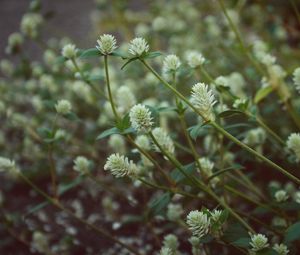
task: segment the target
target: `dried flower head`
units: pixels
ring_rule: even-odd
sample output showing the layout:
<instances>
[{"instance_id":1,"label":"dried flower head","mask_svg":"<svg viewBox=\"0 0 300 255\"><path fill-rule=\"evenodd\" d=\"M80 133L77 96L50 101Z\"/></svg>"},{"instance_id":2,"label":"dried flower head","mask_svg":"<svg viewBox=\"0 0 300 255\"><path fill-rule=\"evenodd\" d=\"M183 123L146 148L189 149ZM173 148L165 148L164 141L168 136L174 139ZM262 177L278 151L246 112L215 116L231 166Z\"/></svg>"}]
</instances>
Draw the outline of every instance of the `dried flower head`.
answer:
<instances>
[{"instance_id":1,"label":"dried flower head","mask_svg":"<svg viewBox=\"0 0 300 255\"><path fill-rule=\"evenodd\" d=\"M59 100L55 106L55 108L57 112L57 113L62 114L66 114L70 112L72 108L71 103L67 100Z\"/></svg>"},{"instance_id":2,"label":"dried flower head","mask_svg":"<svg viewBox=\"0 0 300 255\"><path fill-rule=\"evenodd\" d=\"M143 53L147 53L149 50L149 46L147 42L144 38L138 37L130 41L129 49L129 53L137 57L142 55Z\"/></svg>"},{"instance_id":3,"label":"dried flower head","mask_svg":"<svg viewBox=\"0 0 300 255\"><path fill-rule=\"evenodd\" d=\"M198 83L194 85L192 89L191 102L200 113L205 120L205 121L209 121L214 120L213 106L216 103L214 95L212 91L208 89L208 85L207 85L203 83Z\"/></svg>"},{"instance_id":4,"label":"dried flower head","mask_svg":"<svg viewBox=\"0 0 300 255\"><path fill-rule=\"evenodd\" d=\"M192 232L193 236L195 236L199 238L201 238L207 234L209 232L211 223L209 217L205 214L204 213L197 210L190 212L187 217L187 224Z\"/></svg>"},{"instance_id":5,"label":"dried flower head","mask_svg":"<svg viewBox=\"0 0 300 255\"><path fill-rule=\"evenodd\" d=\"M298 133L293 133L288 137L287 142L287 147L294 152L296 156L298 161L300 160L300 134Z\"/></svg>"},{"instance_id":6,"label":"dried flower head","mask_svg":"<svg viewBox=\"0 0 300 255\"><path fill-rule=\"evenodd\" d=\"M98 46L97 44L96 48L104 55L108 55L110 54L117 48L116 43L117 43L115 37L113 35L107 34L102 34L97 41Z\"/></svg>"},{"instance_id":7,"label":"dried flower head","mask_svg":"<svg viewBox=\"0 0 300 255\"><path fill-rule=\"evenodd\" d=\"M108 170L117 178L128 176L132 177L136 176L138 170L136 165L135 165L131 159L129 162L129 159L123 155L119 155L118 153L114 154L113 154L108 157L106 163L104 167L104 170Z\"/></svg>"},{"instance_id":8,"label":"dried flower head","mask_svg":"<svg viewBox=\"0 0 300 255\"><path fill-rule=\"evenodd\" d=\"M76 56L77 50L75 45L73 44L69 44L65 45L62 49L62 54L65 58L70 59L74 59Z\"/></svg>"},{"instance_id":9,"label":"dried flower head","mask_svg":"<svg viewBox=\"0 0 300 255\"><path fill-rule=\"evenodd\" d=\"M261 234L255 234L251 236L250 247L251 245L251 250L254 252L256 252L268 247L269 246L268 242L268 238L265 235Z\"/></svg>"},{"instance_id":10,"label":"dried flower head","mask_svg":"<svg viewBox=\"0 0 300 255\"><path fill-rule=\"evenodd\" d=\"M145 106L141 104L137 104L131 108L129 115L132 126L135 130L139 132L146 133L150 131L153 124L151 114L149 110Z\"/></svg>"}]
</instances>

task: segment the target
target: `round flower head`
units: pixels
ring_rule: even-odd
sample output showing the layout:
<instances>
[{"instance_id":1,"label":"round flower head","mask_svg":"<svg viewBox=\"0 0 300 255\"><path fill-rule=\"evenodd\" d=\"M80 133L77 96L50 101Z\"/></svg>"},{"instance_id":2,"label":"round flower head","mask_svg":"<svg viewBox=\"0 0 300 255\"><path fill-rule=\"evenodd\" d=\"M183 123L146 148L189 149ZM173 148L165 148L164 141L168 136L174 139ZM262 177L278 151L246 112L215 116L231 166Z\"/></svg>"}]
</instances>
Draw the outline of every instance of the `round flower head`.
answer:
<instances>
[{"instance_id":1,"label":"round flower head","mask_svg":"<svg viewBox=\"0 0 300 255\"><path fill-rule=\"evenodd\" d=\"M172 250L173 252L173 254L177 254L177 250L179 246L178 238L174 235L172 234L168 234L170 235L165 236L163 242L163 246L168 248Z\"/></svg>"},{"instance_id":2,"label":"round flower head","mask_svg":"<svg viewBox=\"0 0 300 255\"><path fill-rule=\"evenodd\" d=\"M153 135L157 141L159 145L163 148L163 150L167 151L168 154L174 154L175 149L174 144L172 140L166 131L159 127L158 127L153 130ZM160 150L155 144L154 146L155 150L159 152L160 152Z\"/></svg>"},{"instance_id":3,"label":"round flower head","mask_svg":"<svg viewBox=\"0 0 300 255\"><path fill-rule=\"evenodd\" d=\"M137 104L131 108L129 115L132 126L135 130L139 132L146 133L150 131L153 124L151 114L149 110L145 106L141 104Z\"/></svg>"},{"instance_id":4,"label":"round flower head","mask_svg":"<svg viewBox=\"0 0 300 255\"><path fill-rule=\"evenodd\" d=\"M0 172L8 171L12 171L13 170L16 168L15 163L15 162L7 158L1 157L0 158Z\"/></svg>"},{"instance_id":5,"label":"round flower head","mask_svg":"<svg viewBox=\"0 0 300 255\"><path fill-rule=\"evenodd\" d=\"M202 212L201 212L197 210L190 212L187 217L187 224L192 232L193 236L195 236L199 238L201 238L206 235L209 231L210 227L210 220L207 215Z\"/></svg>"},{"instance_id":6,"label":"round flower head","mask_svg":"<svg viewBox=\"0 0 300 255\"><path fill-rule=\"evenodd\" d=\"M78 156L73 162L74 162L73 170L74 168L74 170L83 174L88 172L90 163L86 158L82 156Z\"/></svg>"},{"instance_id":7,"label":"round flower head","mask_svg":"<svg viewBox=\"0 0 300 255\"><path fill-rule=\"evenodd\" d=\"M196 51L190 51L186 54L186 58L188 65L192 68L196 68L204 64L205 60L205 59L202 54Z\"/></svg>"},{"instance_id":8,"label":"round flower head","mask_svg":"<svg viewBox=\"0 0 300 255\"><path fill-rule=\"evenodd\" d=\"M130 41L129 49L129 53L137 57L142 55L143 53L147 53L149 50L149 46L147 42L144 38L138 37Z\"/></svg>"},{"instance_id":9,"label":"round flower head","mask_svg":"<svg viewBox=\"0 0 300 255\"><path fill-rule=\"evenodd\" d=\"M261 234L256 234L251 236L250 247L251 245L251 250L254 252L256 252L268 247L269 246L268 242L268 238L265 235Z\"/></svg>"},{"instance_id":10,"label":"round flower head","mask_svg":"<svg viewBox=\"0 0 300 255\"><path fill-rule=\"evenodd\" d=\"M300 67L299 67L295 69L293 73L293 81L297 90L298 90L299 93L300 91Z\"/></svg>"},{"instance_id":11,"label":"round flower head","mask_svg":"<svg viewBox=\"0 0 300 255\"><path fill-rule=\"evenodd\" d=\"M280 190L276 192L274 196L277 202L282 202L286 201L289 197L286 191L284 190Z\"/></svg>"},{"instance_id":12,"label":"round flower head","mask_svg":"<svg viewBox=\"0 0 300 255\"><path fill-rule=\"evenodd\" d=\"M294 194L293 198L295 201L295 202L300 204L300 191L296 191Z\"/></svg>"},{"instance_id":13,"label":"round flower head","mask_svg":"<svg viewBox=\"0 0 300 255\"><path fill-rule=\"evenodd\" d=\"M170 203L167 208L167 214L166 214L168 219L171 221L175 221L179 220L181 216L183 213L183 209L181 205L179 204L174 204Z\"/></svg>"},{"instance_id":14,"label":"round flower head","mask_svg":"<svg viewBox=\"0 0 300 255\"><path fill-rule=\"evenodd\" d=\"M136 102L136 100L135 96L132 91L128 86L124 85L125 86L121 86L116 92L116 99L118 106L118 110L123 113L128 111Z\"/></svg>"},{"instance_id":15,"label":"round flower head","mask_svg":"<svg viewBox=\"0 0 300 255\"><path fill-rule=\"evenodd\" d=\"M145 150L149 150L151 149L151 145L149 139L146 135L140 135L136 137L135 143L140 147Z\"/></svg>"},{"instance_id":16,"label":"round flower head","mask_svg":"<svg viewBox=\"0 0 300 255\"><path fill-rule=\"evenodd\" d=\"M160 251L160 253L158 254L163 255L174 255L173 251L169 248L167 247L163 247Z\"/></svg>"},{"instance_id":17,"label":"round flower head","mask_svg":"<svg viewBox=\"0 0 300 255\"><path fill-rule=\"evenodd\" d=\"M132 177L136 175L137 171L137 166L133 163L132 159L130 162L128 158L123 155L121 155L121 156L117 153L109 156L104 167L104 170L108 170L117 178L123 177L126 176L130 176Z\"/></svg>"},{"instance_id":18,"label":"round flower head","mask_svg":"<svg viewBox=\"0 0 300 255\"><path fill-rule=\"evenodd\" d=\"M216 209L212 211L211 214L211 218L213 222L217 222L219 221L223 211L222 210L218 210Z\"/></svg>"},{"instance_id":19,"label":"round flower head","mask_svg":"<svg viewBox=\"0 0 300 255\"><path fill-rule=\"evenodd\" d=\"M97 41L98 45L95 47L104 55L108 55L112 53L117 47L116 44L116 40L114 36L109 34L102 34Z\"/></svg>"},{"instance_id":20,"label":"round flower head","mask_svg":"<svg viewBox=\"0 0 300 255\"><path fill-rule=\"evenodd\" d=\"M62 49L62 54L65 58L70 59L72 59L76 57L77 50L75 45L73 44L69 44L65 45Z\"/></svg>"},{"instance_id":21,"label":"round flower head","mask_svg":"<svg viewBox=\"0 0 300 255\"><path fill-rule=\"evenodd\" d=\"M70 102L67 100L59 100L55 106L55 108L57 112L57 113L62 114L66 114L70 112L72 107Z\"/></svg>"},{"instance_id":22,"label":"round flower head","mask_svg":"<svg viewBox=\"0 0 300 255\"><path fill-rule=\"evenodd\" d=\"M297 162L298 161L300 160L300 134L298 133L292 133L288 138L287 143L287 147L294 152L297 158Z\"/></svg>"},{"instance_id":23,"label":"round flower head","mask_svg":"<svg viewBox=\"0 0 300 255\"><path fill-rule=\"evenodd\" d=\"M284 244L275 244L273 247L273 248L278 254L279 255L286 255L290 252L289 251L286 245Z\"/></svg>"},{"instance_id":24,"label":"round flower head","mask_svg":"<svg viewBox=\"0 0 300 255\"><path fill-rule=\"evenodd\" d=\"M194 85L192 89L191 102L200 113L205 120L206 121L214 120L214 118L213 107L216 102L212 91L208 89L208 85L207 85L203 83L198 83Z\"/></svg>"},{"instance_id":25,"label":"round flower head","mask_svg":"<svg viewBox=\"0 0 300 255\"><path fill-rule=\"evenodd\" d=\"M163 73L167 73L176 72L180 66L181 64L180 60L179 59L176 55L173 54L171 55L166 56L163 62Z\"/></svg>"}]
</instances>

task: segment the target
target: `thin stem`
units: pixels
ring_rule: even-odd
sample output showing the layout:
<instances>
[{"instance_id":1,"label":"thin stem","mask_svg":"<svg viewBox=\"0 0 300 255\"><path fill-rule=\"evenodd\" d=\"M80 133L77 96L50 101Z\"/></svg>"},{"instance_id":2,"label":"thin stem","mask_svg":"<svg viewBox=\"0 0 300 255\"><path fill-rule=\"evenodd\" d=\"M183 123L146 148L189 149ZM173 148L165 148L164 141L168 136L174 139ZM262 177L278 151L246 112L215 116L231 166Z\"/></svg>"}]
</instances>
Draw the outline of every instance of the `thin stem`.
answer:
<instances>
[{"instance_id":1,"label":"thin stem","mask_svg":"<svg viewBox=\"0 0 300 255\"><path fill-rule=\"evenodd\" d=\"M291 3L295 12L297 18L299 22L300 25L300 13L296 4L295 0L290 0Z\"/></svg>"},{"instance_id":2,"label":"thin stem","mask_svg":"<svg viewBox=\"0 0 300 255\"><path fill-rule=\"evenodd\" d=\"M284 174L286 176L298 184L300 184L300 180L298 178L291 174L286 170L276 164L251 148L237 139L225 130L215 122L210 120L209 124L212 126L226 137L239 146L243 148L251 154L259 158L273 168ZM144 64L146 68L150 71L168 88L180 98L196 113L204 119L204 121L207 121L202 115L194 106L194 105L189 102L189 100L174 88L167 82L149 65L142 59L139 60Z\"/></svg>"},{"instance_id":3,"label":"thin stem","mask_svg":"<svg viewBox=\"0 0 300 255\"><path fill-rule=\"evenodd\" d=\"M106 82L108 91L109 99L114 115L117 121L120 119L120 118L117 112L114 102L111 89L109 76L108 67L108 58L106 54L104 57L104 63L106 78Z\"/></svg>"},{"instance_id":4,"label":"thin stem","mask_svg":"<svg viewBox=\"0 0 300 255\"><path fill-rule=\"evenodd\" d=\"M30 186L38 193L57 208L65 212L78 221L87 226L96 232L104 236L114 242L117 243L128 250L134 254L139 255L141 254L134 248L126 244L119 240L115 237L110 234L103 229L99 227L97 227L82 219L78 217L71 211L63 206L58 200L54 199L49 196L43 191L40 189L24 175L22 174L24 173L19 172L18 174L21 178L24 181Z\"/></svg>"}]
</instances>

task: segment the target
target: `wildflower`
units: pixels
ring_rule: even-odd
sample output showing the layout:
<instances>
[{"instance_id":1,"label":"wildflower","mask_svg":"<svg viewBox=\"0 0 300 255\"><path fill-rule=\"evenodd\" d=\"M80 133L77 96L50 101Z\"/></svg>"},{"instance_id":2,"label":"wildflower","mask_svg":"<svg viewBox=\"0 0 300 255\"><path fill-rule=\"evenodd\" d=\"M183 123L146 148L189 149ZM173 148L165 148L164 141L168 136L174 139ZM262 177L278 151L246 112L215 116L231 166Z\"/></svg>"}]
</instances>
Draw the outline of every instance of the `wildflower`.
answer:
<instances>
[{"instance_id":1,"label":"wildflower","mask_svg":"<svg viewBox=\"0 0 300 255\"><path fill-rule=\"evenodd\" d=\"M293 133L288 137L287 142L287 147L294 152L297 158L297 162L298 161L300 160L300 134L298 133Z\"/></svg>"},{"instance_id":2,"label":"wildflower","mask_svg":"<svg viewBox=\"0 0 300 255\"><path fill-rule=\"evenodd\" d=\"M298 90L299 93L300 91L300 67L299 67L295 69L293 73L293 81L297 90Z\"/></svg>"},{"instance_id":3,"label":"wildflower","mask_svg":"<svg viewBox=\"0 0 300 255\"><path fill-rule=\"evenodd\" d=\"M192 89L191 102L200 113L205 120L208 121L214 120L213 107L213 106L216 102L212 91L208 89L208 85L207 85L203 83L198 83L194 85Z\"/></svg>"},{"instance_id":4,"label":"wildflower","mask_svg":"<svg viewBox=\"0 0 300 255\"><path fill-rule=\"evenodd\" d=\"M22 18L20 28L22 33L26 35L31 38L36 38L38 34L38 29L41 25L43 21L43 19L41 15L36 13L26 13Z\"/></svg>"},{"instance_id":5,"label":"wildflower","mask_svg":"<svg viewBox=\"0 0 300 255\"><path fill-rule=\"evenodd\" d=\"M256 129L252 129L247 132L246 136L243 141L247 144L251 146L256 146L262 144L263 144L266 139L266 135L265 131L261 128L254 128Z\"/></svg>"},{"instance_id":6,"label":"wildflower","mask_svg":"<svg viewBox=\"0 0 300 255\"><path fill-rule=\"evenodd\" d=\"M62 114L66 114L70 112L72 107L71 104L68 100L59 100L55 106L55 108L57 112L57 113Z\"/></svg>"},{"instance_id":7,"label":"wildflower","mask_svg":"<svg viewBox=\"0 0 300 255\"><path fill-rule=\"evenodd\" d=\"M205 59L202 54L196 51L189 51L188 53L187 51L186 57L188 65L192 68L196 68L204 64L205 60Z\"/></svg>"},{"instance_id":8,"label":"wildflower","mask_svg":"<svg viewBox=\"0 0 300 255\"><path fill-rule=\"evenodd\" d=\"M116 152L121 153L121 154L126 152L125 143L125 141L122 135L116 134L112 134L114 135L111 135L108 141L108 145Z\"/></svg>"},{"instance_id":9,"label":"wildflower","mask_svg":"<svg viewBox=\"0 0 300 255\"><path fill-rule=\"evenodd\" d=\"M165 151L169 154L174 154L175 149L174 144L172 140L166 131L159 127L158 127L153 130L153 135L158 143L162 148ZM160 149L157 147L159 146L154 145L155 150L159 152L160 152Z\"/></svg>"},{"instance_id":10,"label":"wildflower","mask_svg":"<svg viewBox=\"0 0 300 255\"><path fill-rule=\"evenodd\" d=\"M147 53L149 50L149 46L147 42L144 38L138 37L130 41L129 49L129 53L137 57L141 56L143 53Z\"/></svg>"},{"instance_id":11,"label":"wildflower","mask_svg":"<svg viewBox=\"0 0 300 255\"><path fill-rule=\"evenodd\" d=\"M73 169L76 171L82 173L80 174L84 174L88 172L90 163L88 159L82 156L77 156L75 160L73 161L74 163Z\"/></svg>"},{"instance_id":12,"label":"wildflower","mask_svg":"<svg viewBox=\"0 0 300 255\"><path fill-rule=\"evenodd\" d=\"M201 212L197 210L190 212L187 217L187 224L192 232L193 236L195 236L199 238L201 238L206 235L209 231L210 227L210 220L207 215L202 212Z\"/></svg>"},{"instance_id":13,"label":"wildflower","mask_svg":"<svg viewBox=\"0 0 300 255\"><path fill-rule=\"evenodd\" d=\"M284 244L275 244L273 247L273 248L278 254L279 255L286 255L290 252L289 251L286 245Z\"/></svg>"},{"instance_id":14,"label":"wildflower","mask_svg":"<svg viewBox=\"0 0 300 255\"><path fill-rule=\"evenodd\" d=\"M62 49L62 54L65 58L70 59L74 59L76 56L77 50L75 45L73 44L69 44L65 45Z\"/></svg>"},{"instance_id":15,"label":"wildflower","mask_svg":"<svg viewBox=\"0 0 300 255\"><path fill-rule=\"evenodd\" d=\"M3 60L0 60L0 66L1 72L7 76L11 76L12 75L14 71L14 67L13 63L9 60L5 59L1 59Z\"/></svg>"},{"instance_id":16,"label":"wildflower","mask_svg":"<svg viewBox=\"0 0 300 255\"><path fill-rule=\"evenodd\" d=\"M200 254L201 247L201 243L199 238L194 236L193 236L189 238L189 242L191 243L192 247L192 253L193 255Z\"/></svg>"},{"instance_id":17,"label":"wildflower","mask_svg":"<svg viewBox=\"0 0 300 255\"><path fill-rule=\"evenodd\" d=\"M254 252L256 252L268 247L269 246L267 237L265 235L261 234L255 234L251 236L250 247L251 245L251 250Z\"/></svg>"},{"instance_id":18,"label":"wildflower","mask_svg":"<svg viewBox=\"0 0 300 255\"><path fill-rule=\"evenodd\" d=\"M22 34L16 32L9 35L8 40L8 45L6 49L6 52L9 54L16 52L20 49L20 47L23 43L24 40L23 39Z\"/></svg>"},{"instance_id":19,"label":"wildflower","mask_svg":"<svg viewBox=\"0 0 300 255\"><path fill-rule=\"evenodd\" d=\"M37 250L39 253L43 253L45 254L49 253L49 241L47 235L44 234L44 233L37 231L36 230L33 234L32 239L32 245L36 251Z\"/></svg>"},{"instance_id":20,"label":"wildflower","mask_svg":"<svg viewBox=\"0 0 300 255\"><path fill-rule=\"evenodd\" d=\"M102 34L97 41L98 45L95 47L104 55L108 55L112 53L117 47L116 44L116 40L114 36L109 34Z\"/></svg>"},{"instance_id":21,"label":"wildflower","mask_svg":"<svg viewBox=\"0 0 300 255\"><path fill-rule=\"evenodd\" d=\"M205 176L203 177L208 178L213 175L213 173L214 163L212 162L207 158L204 157L198 160L201 168L201 173ZM210 183L213 187L219 182L219 178L217 176L210 181Z\"/></svg>"},{"instance_id":22,"label":"wildflower","mask_svg":"<svg viewBox=\"0 0 300 255\"><path fill-rule=\"evenodd\" d=\"M167 214L166 214L168 219L171 221L175 221L179 220L181 216L183 213L183 209L181 205L179 204L174 204L170 203L167 208Z\"/></svg>"},{"instance_id":23,"label":"wildflower","mask_svg":"<svg viewBox=\"0 0 300 255\"><path fill-rule=\"evenodd\" d=\"M135 143L141 148L145 150L149 150L151 149L151 145L149 139L146 135L140 135L136 137Z\"/></svg>"},{"instance_id":24,"label":"wildflower","mask_svg":"<svg viewBox=\"0 0 300 255\"><path fill-rule=\"evenodd\" d=\"M131 108L129 115L132 126L136 131L146 133L150 131L153 124L151 114L149 110L143 105L141 104L137 104Z\"/></svg>"},{"instance_id":25,"label":"wildflower","mask_svg":"<svg viewBox=\"0 0 300 255\"><path fill-rule=\"evenodd\" d=\"M116 154L113 154L108 157L106 163L104 167L104 170L110 170L113 175L117 178L123 177L126 176L135 176L137 172L137 167L133 162L131 159L129 162L129 159L123 155L120 156L117 152Z\"/></svg>"},{"instance_id":26,"label":"wildflower","mask_svg":"<svg viewBox=\"0 0 300 255\"><path fill-rule=\"evenodd\" d=\"M211 219L213 222L217 222L219 221L221 216L223 212L222 210L218 210L216 209L212 211L211 214Z\"/></svg>"},{"instance_id":27,"label":"wildflower","mask_svg":"<svg viewBox=\"0 0 300 255\"><path fill-rule=\"evenodd\" d=\"M160 255L174 255L171 249L167 247L162 247L162 249L160 251Z\"/></svg>"},{"instance_id":28,"label":"wildflower","mask_svg":"<svg viewBox=\"0 0 300 255\"><path fill-rule=\"evenodd\" d=\"M295 202L300 204L300 191L296 191L294 195L294 198Z\"/></svg>"},{"instance_id":29,"label":"wildflower","mask_svg":"<svg viewBox=\"0 0 300 255\"><path fill-rule=\"evenodd\" d=\"M172 54L167 56L166 56L163 63L163 73L167 74L172 72L176 72L180 66L181 64L180 60L179 59L176 55Z\"/></svg>"},{"instance_id":30,"label":"wildflower","mask_svg":"<svg viewBox=\"0 0 300 255\"><path fill-rule=\"evenodd\" d=\"M165 235L163 242L163 246L166 247L167 247L172 250L173 254L176 254L177 252L177 250L179 246L178 239L175 235L171 234L170 234L166 236Z\"/></svg>"},{"instance_id":31,"label":"wildflower","mask_svg":"<svg viewBox=\"0 0 300 255\"><path fill-rule=\"evenodd\" d=\"M218 76L215 80L215 84L217 84L219 86L229 87L230 86L229 79L227 77L223 76Z\"/></svg>"},{"instance_id":32,"label":"wildflower","mask_svg":"<svg viewBox=\"0 0 300 255\"><path fill-rule=\"evenodd\" d=\"M127 86L122 86L117 90L116 95L116 100L118 104L119 108L118 110L121 112L126 112L136 103L136 99L130 88Z\"/></svg>"},{"instance_id":33,"label":"wildflower","mask_svg":"<svg viewBox=\"0 0 300 255\"><path fill-rule=\"evenodd\" d=\"M282 202L286 201L289 197L286 191L284 190L280 190L276 192L275 195L274 195L277 202Z\"/></svg>"},{"instance_id":34,"label":"wildflower","mask_svg":"<svg viewBox=\"0 0 300 255\"><path fill-rule=\"evenodd\" d=\"M16 169L15 162L7 158L1 157L0 158L0 172L4 172L5 171L9 172L14 170Z\"/></svg>"}]
</instances>

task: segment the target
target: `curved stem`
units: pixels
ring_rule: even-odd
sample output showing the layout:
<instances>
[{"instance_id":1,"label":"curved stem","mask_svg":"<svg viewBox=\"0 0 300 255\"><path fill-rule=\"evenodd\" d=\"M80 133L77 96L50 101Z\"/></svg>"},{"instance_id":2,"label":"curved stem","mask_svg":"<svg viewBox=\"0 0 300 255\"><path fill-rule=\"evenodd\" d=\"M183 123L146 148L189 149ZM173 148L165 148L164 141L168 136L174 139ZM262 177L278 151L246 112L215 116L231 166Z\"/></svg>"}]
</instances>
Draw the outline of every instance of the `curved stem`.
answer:
<instances>
[{"instance_id":1,"label":"curved stem","mask_svg":"<svg viewBox=\"0 0 300 255\"><path fill-rule=\"evenodd\" d=\"M283 174L298 184L300 184L300 179L291 174L286 170L276 164L261 154L257 152L248 146L237 139L221 127L215 122L210 120L209 124L215 128L218 131L233 142L247 151L251 154L257 157L270 166ZM187 104L192 110L204 119L204 121L207 121L202 115L194 106L194 105L190 103L188 99L174 88L167 82L149 65L142 59L139 60L144 64L146 68L150 71L168 88Z\"/></svg>"}]
</instances>

